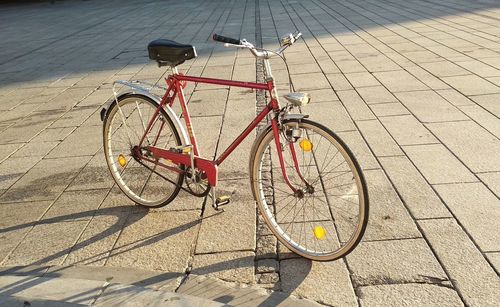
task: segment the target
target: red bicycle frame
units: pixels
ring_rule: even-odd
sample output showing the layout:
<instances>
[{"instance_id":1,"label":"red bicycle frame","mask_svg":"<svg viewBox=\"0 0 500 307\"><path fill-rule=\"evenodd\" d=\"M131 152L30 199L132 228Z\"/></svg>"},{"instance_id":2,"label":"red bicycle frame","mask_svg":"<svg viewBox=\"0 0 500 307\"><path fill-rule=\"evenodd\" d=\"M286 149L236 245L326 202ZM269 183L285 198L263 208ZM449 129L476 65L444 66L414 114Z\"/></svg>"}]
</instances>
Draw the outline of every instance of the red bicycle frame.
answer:
<instances>
[{"instance_id":1,"label":"red bicycle frame","mask_svg":"<svg viewBox=\"0 0 500 307\"><path fill-rule=\"evenodd\" d=\"M195 167L203 171L206 175L208 182L211 186L216 186L218 181L218 167L266 116L272 111L278 113L280 109L278 101L273 95L274 86L274 81L271 80L266 83L260 83L236 81L199 77L188 76L176 72L165 80L168 86L158 108L150 120L139 145L140 149L146 136L150 131L160 111L167 104L172 107L176 97L179 99L187 131L192 147L193 160L190 155L173 151L168 149L162 149L155 146L164 124L161 124L154 143L146 148L152 153L154 157L161 158L171 161L177 165L189 165L193 162ZM247 88L269 91L271 99L264 109L256 117L216 160L210 160L199 157L197 141L191 125L191 120L183 92L187 82L191 82ZM284 164L283 156L281 150L277 150L283 175L286 182L295 193L296 190L289 181ZM277 148L281 148L277 118L272 118L272 128ZM161 163L156 159L152 159L140 154L140 158L180 173L184 171L180 168L169 166ZM291 146L295 167L301 178L293 147Z\"/></svg>"}]
</instances>

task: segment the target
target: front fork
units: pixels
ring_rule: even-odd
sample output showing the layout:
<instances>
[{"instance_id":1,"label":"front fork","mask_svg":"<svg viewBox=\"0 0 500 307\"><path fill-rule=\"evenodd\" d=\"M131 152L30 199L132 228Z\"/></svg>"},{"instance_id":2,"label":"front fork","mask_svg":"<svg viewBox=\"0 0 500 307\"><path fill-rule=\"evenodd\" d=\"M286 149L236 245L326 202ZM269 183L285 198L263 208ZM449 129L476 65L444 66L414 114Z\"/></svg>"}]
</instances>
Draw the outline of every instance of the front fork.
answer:
<instances>
[{"instance_id":1,"label":"front fork","mask_svg":"<svg viewBox=\"0 0 500 307\"><path fill-rule=\"evenodd\" d=\"M283 155L283 151L280 139L281 138L280 131L280 127L278 127L278 119L273 117L272 124L272 128L274 136L275 144L277 151L283 177L286 183L296 196L302 197L305 191L311 193L312 187L304 178L301 173L300 168L298 164L295 148L292 142L289 143L289 147L293 161L294 167L298 176L305 185L305 189L298 189L294 187L290 181L286 170L286 166ZM289 141L285 139L285 141Z\"/></svg>"}]
</instances>

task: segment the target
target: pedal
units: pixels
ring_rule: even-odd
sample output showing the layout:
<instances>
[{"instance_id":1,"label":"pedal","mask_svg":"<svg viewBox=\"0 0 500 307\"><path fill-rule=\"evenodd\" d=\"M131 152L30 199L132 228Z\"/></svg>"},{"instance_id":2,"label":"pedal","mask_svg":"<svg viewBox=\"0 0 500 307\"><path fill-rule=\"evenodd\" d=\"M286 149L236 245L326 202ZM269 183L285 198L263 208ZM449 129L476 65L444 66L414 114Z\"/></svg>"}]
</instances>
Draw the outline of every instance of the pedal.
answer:
<instances>
[{"instance_id":1,"label":"pedal","mask_svg":"<svg viewBox=\"0 0 500 307\"><path fill-rule=\"evenodd\" d=\"M183 145L172 147L169 150L176 153L180 153L187 154L191 153L192 149L192 145L191 144L189 145Z\"/></svg>"},{"instance_id":2,"label":"pedal","mask_svg":"<svg viewBox=\"0 0 500 307\"><path fill-rule=\"evenodd\" d=\"M231 200L231 197L227 195L225 195L217 197L216 201L216 205L219 206L223 206L229 204Z\"/></svg>"}]
</instances>

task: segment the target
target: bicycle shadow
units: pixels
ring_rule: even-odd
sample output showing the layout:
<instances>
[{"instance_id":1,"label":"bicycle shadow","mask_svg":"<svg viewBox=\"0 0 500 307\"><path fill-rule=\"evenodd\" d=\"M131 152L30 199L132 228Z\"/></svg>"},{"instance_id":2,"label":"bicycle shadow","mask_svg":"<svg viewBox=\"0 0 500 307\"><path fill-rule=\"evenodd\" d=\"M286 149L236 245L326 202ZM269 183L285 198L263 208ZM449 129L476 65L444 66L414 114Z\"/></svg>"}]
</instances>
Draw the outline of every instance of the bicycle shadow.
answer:
<instances>
[{"instance_id":1,"label":"bicycle shadow","mask_svg":"<svg viewBox=\"0 0 500 307\"><path fill-rule=\"evenodd\" d=\"M113 216L117 218L115 223L102 232L79 242L73 246L59 251L51 255L32 262L27 266L22 266L0 269L0 275L12 275L25 276L27 277L4 286L0 290L0 295L11 296L44 283L48 280L36 277L64 277L64 271L68 269L68 265L54 269L52 265L47 265L50 261L64 256L113 235L122 230L124 225L129 226L141 220L148 214L148 210L138 207L131 212L131 206L124 205L70 214L41 220L38 224L50 225L54 223L67 222L88 217ZM229 288L223 285L221 281L214 279L208 279L200 286L195 281L193 286L185 287L185 294L201 296L222 303L234 305L244 305L251 304L257 294L262 291L258 288L249 288L242 294L236 294ZM153 235L146 236L120 246L120 251L109 250L91 255L76 262L69 267L75 267L89 261L96 262L110 256L111 252L114 256L126 253L139 248L151 245L155 243L198 226L202 221L220 213L212 215L203 217ZM199 267L195 269L208 275L229 269L234 270L248 268L252 268L255 260L253 256L247 256L224 261ZM261 302L262 306L275 305L285 300L290 294L305 278L310 270L311 262L306 260L306 264L291 281L288 281L287 289L291 289L290 293L274 292ZM131 286L146 287L158 284L179 277L179 273L165 272L129 283ZM125 295L132 298L139 293L126 287L107 291L105 295ZM77 303L87 301L95 294L93 290L65 298ZM24 228L33 227L33 221L0 229L0 234L23 229Z\"/></svg>"}]
</instances>

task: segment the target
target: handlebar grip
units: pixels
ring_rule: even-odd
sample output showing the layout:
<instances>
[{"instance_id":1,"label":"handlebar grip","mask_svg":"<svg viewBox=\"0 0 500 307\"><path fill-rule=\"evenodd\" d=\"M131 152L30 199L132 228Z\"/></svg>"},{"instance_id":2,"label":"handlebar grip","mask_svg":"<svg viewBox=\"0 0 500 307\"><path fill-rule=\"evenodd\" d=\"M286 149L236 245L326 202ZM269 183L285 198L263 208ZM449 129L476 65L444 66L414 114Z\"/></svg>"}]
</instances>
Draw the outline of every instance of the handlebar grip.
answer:
<instances>
[{"instance_id":1,"label":"handlebar grip","mask_svg":"<svg viewBox=\"0 0 500 307\"><path fill-rule=\"evenodd\" d=\"M213 40L224 43L228 43L236 45L241 45L241 40L237 39L235 39L219 35L215 33L214 32L213 37L212 35Z\"/></svg>"}]
</instances>

